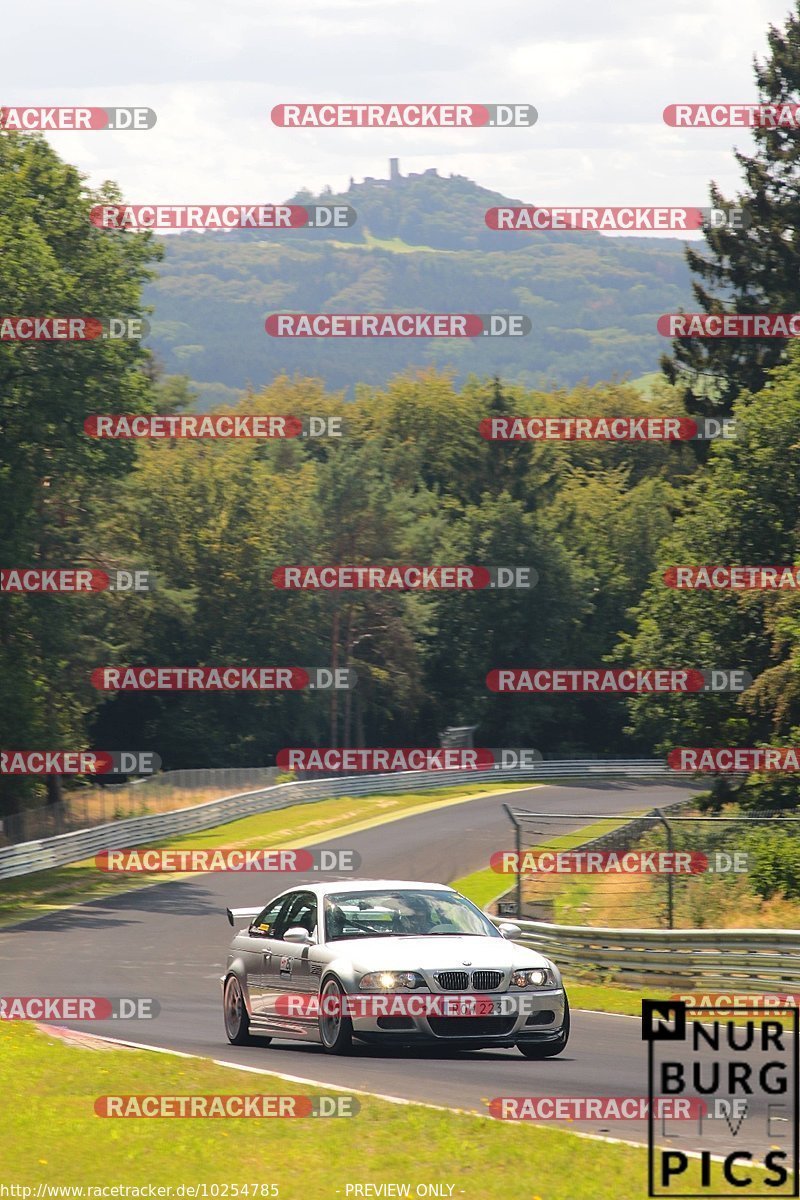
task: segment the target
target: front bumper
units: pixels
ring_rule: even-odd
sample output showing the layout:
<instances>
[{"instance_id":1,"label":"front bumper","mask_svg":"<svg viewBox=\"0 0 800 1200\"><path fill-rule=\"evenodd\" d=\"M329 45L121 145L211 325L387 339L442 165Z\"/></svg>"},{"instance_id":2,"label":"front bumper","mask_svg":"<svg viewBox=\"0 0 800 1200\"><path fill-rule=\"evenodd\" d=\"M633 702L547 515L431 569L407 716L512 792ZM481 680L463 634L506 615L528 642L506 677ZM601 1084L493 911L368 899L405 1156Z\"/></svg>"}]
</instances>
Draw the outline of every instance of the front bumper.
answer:
<instances>
[{"instance_id":1,"label":"front bumper","mask_svg":"<svg viewBox=\"0 0 800 1200\"><path fill-rule=\"evenodd\" d=\"M355 1015L351 1018L354 1036L366 1042L394 1042L398 1044L439 1043L490 1046L512 1046L521 1041L540 1044L557 1042L565 1018L566 1000L564 988L550 988L529 992L495 992L490 995L499 1012L483 1016L437 1016L409 1013L402 1015ZM512 1011L522 998L520 1011ZM420 998L431 994L421 993Z\"/></svg>"}]
</instances>

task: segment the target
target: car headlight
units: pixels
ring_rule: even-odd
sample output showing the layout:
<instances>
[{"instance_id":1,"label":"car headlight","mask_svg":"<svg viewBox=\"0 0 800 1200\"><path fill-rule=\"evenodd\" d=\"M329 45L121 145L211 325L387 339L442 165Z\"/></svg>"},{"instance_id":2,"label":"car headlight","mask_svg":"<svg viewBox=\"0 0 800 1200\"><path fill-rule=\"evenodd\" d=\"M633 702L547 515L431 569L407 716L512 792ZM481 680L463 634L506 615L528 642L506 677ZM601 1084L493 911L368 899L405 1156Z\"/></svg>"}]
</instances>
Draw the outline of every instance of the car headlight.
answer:
<instances>
[{"instance_id":1,"label":"car headlight","mask_svg":"<svg viewBox=\"0 0 800 1200\"><path fill-rule=\"evenodd\" d=\"M359 981L359 990L395 991L401 989L412 989L425 986L425 980L417 972L403 972L384 971L365 974Z\"/></svg>"},{"instance_id":2,"label":"car headlight","mask_svg":"<svg viewBox=\"0 0 800 1200\"><path fill-rule=\"evenodd\" d=\"M518 969L512 972L511 981L512 985L520 988L539 987L546 986L551 980L549 971L545 968L536 968L534 969Z\"/></svg>"}]
</instances>

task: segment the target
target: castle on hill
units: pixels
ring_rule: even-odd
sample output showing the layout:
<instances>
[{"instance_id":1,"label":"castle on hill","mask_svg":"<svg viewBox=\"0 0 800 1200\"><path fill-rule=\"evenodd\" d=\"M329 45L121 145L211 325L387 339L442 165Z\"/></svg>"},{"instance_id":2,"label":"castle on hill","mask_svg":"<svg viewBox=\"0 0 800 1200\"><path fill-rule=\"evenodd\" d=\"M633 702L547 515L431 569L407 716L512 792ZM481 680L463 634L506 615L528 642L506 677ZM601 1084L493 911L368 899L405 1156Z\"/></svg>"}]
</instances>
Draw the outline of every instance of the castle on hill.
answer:
<instances>
[{"instance_id":1,"label":"castle on hill","mask_svg":"<svg viewBox=\"0 0 800 1200\"><path fill-rule=\"evenodd\" d=\"M380 179L373 177L365 177L362 183L374 185L380 187L390 187L406 180L411 180L429 177L438 177L438 170L434 167L421 172L410 173L405 177L401 175L399 168L399 161L398 157L391 157L389 161L390 174L388 179ZM351 175L349 190L350 192L357 186L353 177Z\"/></svg>"}]
</instances>

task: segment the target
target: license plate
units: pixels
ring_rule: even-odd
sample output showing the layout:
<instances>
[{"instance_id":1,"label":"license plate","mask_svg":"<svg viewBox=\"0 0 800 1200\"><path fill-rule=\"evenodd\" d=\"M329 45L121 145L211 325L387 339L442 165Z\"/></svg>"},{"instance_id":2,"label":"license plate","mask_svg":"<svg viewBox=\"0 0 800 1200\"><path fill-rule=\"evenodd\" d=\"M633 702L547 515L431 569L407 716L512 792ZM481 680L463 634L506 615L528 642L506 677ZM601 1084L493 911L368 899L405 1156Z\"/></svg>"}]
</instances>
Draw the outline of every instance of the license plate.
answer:
<instances>
[{"instance_id":1,"label":"license plate","mask_svg":"<svg viewBox=\"0 0 800 1200\"><path fill-rule=\"evenodd\" d=\"M472 1015L482 1017L497 1015L502 1015L503 1011L502 1006L502 1001L500 997L483 997L469 1002L469 1008L465 1008L464 1015Z\"/></svg>"}]
</instances>

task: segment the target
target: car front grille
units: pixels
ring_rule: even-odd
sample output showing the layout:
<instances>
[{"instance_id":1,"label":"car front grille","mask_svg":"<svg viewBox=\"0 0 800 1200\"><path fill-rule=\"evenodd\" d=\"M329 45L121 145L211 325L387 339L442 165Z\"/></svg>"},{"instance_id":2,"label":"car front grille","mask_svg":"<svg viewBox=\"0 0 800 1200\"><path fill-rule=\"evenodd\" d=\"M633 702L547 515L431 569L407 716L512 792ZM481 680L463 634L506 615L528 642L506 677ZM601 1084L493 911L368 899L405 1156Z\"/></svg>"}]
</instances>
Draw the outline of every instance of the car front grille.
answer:
<instances>
[{"instance_id":1,"label":"car front grille","mask_svg":"<svg viewBox=\"0 0 800 1200\"><path fill-rule=\"evenodd\" d=\"M470 989L476 991L489 991L497 989L501 985L503 978L503 972L495 970L478 970L471 973L466 971L453 970L449 971L434 972L434 977L439 987L444 991L452 991L461 992Z\"/></svg>"},{"instance_id":2,"label":"car front grille","mask_svg":"<svg viewBox=\"0 0 800 1200\"><path fill-rule=\"evenodd\" d=\"M491 1036L503 1036L511 1032L515 1024L515 1017L428 1017L428 1023L432 1031L436 1036L457 1038Z\"/></svg>"},{"instance_id":3,"label":"car front grille","mask_svg":"<svg viewBox=\"0 0 800 1200\"><path fill-rule=\"evenodd\" d=\"M490 991L496 989L500 986L503 979L503 972L492 970L481 970L473 972L472 978L472 986L477 991Z\"/></svg>"},{"instance_id":4,"label":"car front grille","mask_svg":"<svg viewBox=\"0 0 800 1200\"><path fill-rule=\"evenodd\" d=\"M445 991L465 991L469 985L469 973L465 971L452 970L450 971L435 972L434 976L440 988Z\"/></svg>"}]
</instances>

